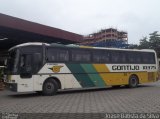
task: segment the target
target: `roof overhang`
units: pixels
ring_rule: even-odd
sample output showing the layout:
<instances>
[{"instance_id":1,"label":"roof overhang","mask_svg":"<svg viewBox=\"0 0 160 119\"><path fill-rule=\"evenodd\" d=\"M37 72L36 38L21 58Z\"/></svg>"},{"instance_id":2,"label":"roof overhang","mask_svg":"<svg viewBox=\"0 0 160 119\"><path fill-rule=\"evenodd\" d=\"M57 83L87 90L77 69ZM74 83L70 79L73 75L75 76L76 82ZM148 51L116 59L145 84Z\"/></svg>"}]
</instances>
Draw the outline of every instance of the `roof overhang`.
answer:
<instances>
[{"instance_id":1,"label":"roof overhang","mask_svg":"<svg viewBox=\"0 0 160 119\"><path fill-rule=\"evenodd\" d=\"M63 30L40 24L24 20L10 16L6 15L0 13L0 49L7 49L15 45L28 42L37 42L52 43L56 43L58 42L64 44L76 43L80 42L83 38L82 35L81 35Z\"/></svg>"}]
</instances>

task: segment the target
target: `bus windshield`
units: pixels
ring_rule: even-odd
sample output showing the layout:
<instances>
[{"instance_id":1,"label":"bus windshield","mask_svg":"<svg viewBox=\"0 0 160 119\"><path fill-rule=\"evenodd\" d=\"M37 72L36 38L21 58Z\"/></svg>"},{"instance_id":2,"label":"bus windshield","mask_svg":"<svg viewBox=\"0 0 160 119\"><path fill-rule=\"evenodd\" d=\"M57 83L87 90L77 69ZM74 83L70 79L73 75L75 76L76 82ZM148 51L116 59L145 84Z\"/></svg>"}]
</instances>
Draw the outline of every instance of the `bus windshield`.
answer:
<instances>
[{"instance_id":1,"label":"bus windshield","mask_svg":"<svg viewBox=\"0 0 160 119\"><path fill-rule=\"evenodd\" d=\"M9 52L9 56L7 60L7 66L6 66L7 68L6 71L7 69L6 73L9 74L13 74L17 73L18 69L18 64L19 54L19 50L15 49L17 50L12 50Z\"/></svg>"}]
</instances>

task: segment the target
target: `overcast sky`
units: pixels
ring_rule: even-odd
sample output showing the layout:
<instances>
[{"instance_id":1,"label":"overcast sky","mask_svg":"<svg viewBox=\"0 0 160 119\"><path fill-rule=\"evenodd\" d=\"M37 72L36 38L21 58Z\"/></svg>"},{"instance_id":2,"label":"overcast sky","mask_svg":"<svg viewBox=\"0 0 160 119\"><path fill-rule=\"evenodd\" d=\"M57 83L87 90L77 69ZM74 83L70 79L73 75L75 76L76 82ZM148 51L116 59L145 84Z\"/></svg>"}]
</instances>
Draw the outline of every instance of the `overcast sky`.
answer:
<instances>
[{"instance_id":1,"label":"overcast sky","mask_svg":"<svg viewBox=\"0 0 160 119\"><path fill-rule=\"evenodd\" d=\"M127 31L129 36L129 43L134 43L138 44L140 39L145 36L154 31L160 31L160 0L0 0L0 13L2 13L20 18L31 21L54 27L80 34L85 35L95 32L103 28L107 28L112 27L121 30Z\"/></svg>"}]
</instances>

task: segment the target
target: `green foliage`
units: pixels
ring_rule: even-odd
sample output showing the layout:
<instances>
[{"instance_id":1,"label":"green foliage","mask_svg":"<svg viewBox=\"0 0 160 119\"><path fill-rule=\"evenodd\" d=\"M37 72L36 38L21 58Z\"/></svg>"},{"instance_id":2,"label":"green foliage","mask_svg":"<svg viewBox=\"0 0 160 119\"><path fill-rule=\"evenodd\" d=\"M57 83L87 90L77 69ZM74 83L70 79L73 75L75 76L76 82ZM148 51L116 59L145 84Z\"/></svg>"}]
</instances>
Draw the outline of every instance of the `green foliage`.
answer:
<instances>
[{"instance_id":1,"label":"green foliage","mask_svg":"<svg viewBox=\"0 0 160 119\"><path fill-rule=\"evenodd\" d=\"M149 34L149 38L145 37L144 36L141 40L140 38L140 43L138 47L138 48L143 49L154 49L157 53L159 58L160 56L160 34L158 34L158 31L154 31L154 32Z\"/></svg>"},{"instance_id":2,"label":"green foliage","mask_svg":"<svg viewBox=\"0 0 160 119\"><path fill-rule=\"evenodd\" d=\"M135 45L132 44L127 48L132 49L154 49L157 53L157 55L160 59L160 33L159 35L158 31L154 31L154 32L149 34L149 37L142 37L144 38L140 39L140 41L139 45L133 44Z\"/></svg>"},{"instance_id":3,"label":"green foliage","mask_svg":"<svg viewBox=\"0 0 160 119\"><path fill-rule=\"evenodd\" d=\"M150 47L150 44L148 40L147 42L147 37L142 37L144 38L140 39L140 43L139 48L142 49L146 49Z\"/></svg>"},{"instance_id":4,"label":"green foliage","mask_svg":"<svg viewBox=\"0 0 160 119\"><path fill-rule=\"evenodd\" d=\"M160 34L159 36L158 31L156 31L150 34L148 35L150 35L149 42L151 46L152 49L159 48L160 46Z\"/></svg>"},{"instance_id":5,"label":"green foliage","mask_svg":"<svg viewBox=\"0 0 160 119\"><path fill-rule=\"evenodd\" d=\"M128 47L128 49L138 49L139 48L137 44L130 44Z\"/></svg>"},{"instance_id":6,"label":"green foliage","mask_svg":"<svg viewBox=\"0 0 160 119\"><path fill-rule=\"evenodd\" d=\"M142 37L144 38L140 39L140 45L138 47L142 49L148 48L146 49L150 48L148 49L159 49L160 47L160 34L158 34L158 31L154 31L154 32L149 34L149 39L146 37Z\"/></svg>"}]
</instances>

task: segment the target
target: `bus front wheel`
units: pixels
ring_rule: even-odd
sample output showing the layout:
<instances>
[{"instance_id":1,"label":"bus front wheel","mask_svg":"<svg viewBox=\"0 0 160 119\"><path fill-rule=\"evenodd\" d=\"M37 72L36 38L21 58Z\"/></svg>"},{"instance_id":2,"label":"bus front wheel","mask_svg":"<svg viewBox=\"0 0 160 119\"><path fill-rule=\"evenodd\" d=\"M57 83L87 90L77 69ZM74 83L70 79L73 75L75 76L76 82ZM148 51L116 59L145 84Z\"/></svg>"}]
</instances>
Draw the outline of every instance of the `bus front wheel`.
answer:
<instances>
[{"instance_id":1,"label":"bus front wheel","mask_svg":"<svg viewBox=\"0 0 160 119\"><path fill-rule=\"evenodd\" d=\"M43 92L42 90L43 94L43 95L48 96L55 95L58 89L58 85L57 85L56 81L53 80L53 79L49 79L45 81L43 87Z\"/></svg>"},{"instance_id":2,"label":"bus front wheel","mask_svg":"<svg viewBox=\"0 0 160 119\"><path fill-rule=\"evenodd\" d=\"M129 79L129 85L127 85L131 88L134 88L138 86L138 77L134 75L131 75Z\"/></svg>"}]
</instances>

